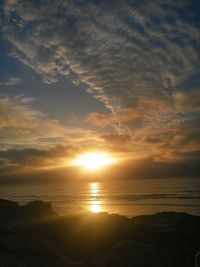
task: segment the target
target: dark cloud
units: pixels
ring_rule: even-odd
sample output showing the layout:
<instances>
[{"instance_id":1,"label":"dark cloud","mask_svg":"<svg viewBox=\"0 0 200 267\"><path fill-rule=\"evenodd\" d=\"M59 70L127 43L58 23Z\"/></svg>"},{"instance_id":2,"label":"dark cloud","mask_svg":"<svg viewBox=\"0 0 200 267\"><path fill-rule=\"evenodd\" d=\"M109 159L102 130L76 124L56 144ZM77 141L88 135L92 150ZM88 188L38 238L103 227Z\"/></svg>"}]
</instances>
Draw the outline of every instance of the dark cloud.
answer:
<instances>
[{"instance_id":1,"label":"dark cloud","mask_svg":"<svg viewBox=\"0 0 200 267\"><path fill-rule=\"evenodd\" d=\"M70 153L71 150L72 152L72 147L65 147L57 146L59 147L55 147L49 150L41 150L33 148L19 150L13 149L5 151L0 151L0 157L4 157L10 160L12 163L17 164L28 163L28 164L32 163L35 164L34 158L35 160L36 158L36 163L38 163L38 161L48 159L55 159L60 158L69 157Z\"/></svg>"},{"instance_id":2,"label":"dark cloud","mask_svg":"<svg viewBox=\"0 0 200 267\"><path fill-rule=\"evenodd\" d=\"M49 149L44 150L40 149L31 148L23 149L9 149L5 151L0 151L0 158L1 172L6 173L13 172L35 171L42 168L55 168L63 165L64 160L67 166L67 160L75 155L79 150L71 146L56 146L56 147Z\"/></svg>"},{"instance_id":3,"label":"dark cloud","mask_svg":"<svg viewBox=\"0 0 200 267\"><path fill-rule=\"evenodd\" d=\"M196 158L191 158L188 154L188 158L186 159L173 162L160 162L156 161L152 158L145 158L136 160L136 159L125 162L119 166L117 166L113 169L110 169L110 177L118 178L123 179L123 178L134 179L159 178L159 179L166 178L188 178L192 177L199 178L200 173L200 169L199 162Z\"/></svg>"}]
</instances>

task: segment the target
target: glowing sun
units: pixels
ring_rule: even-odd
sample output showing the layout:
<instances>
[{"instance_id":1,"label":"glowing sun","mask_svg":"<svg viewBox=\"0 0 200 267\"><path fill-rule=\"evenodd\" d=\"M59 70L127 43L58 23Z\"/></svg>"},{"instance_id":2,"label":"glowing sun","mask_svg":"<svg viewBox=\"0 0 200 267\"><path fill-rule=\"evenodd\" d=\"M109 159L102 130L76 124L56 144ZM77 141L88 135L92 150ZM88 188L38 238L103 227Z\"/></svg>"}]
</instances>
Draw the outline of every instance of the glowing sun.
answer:
<instances>
[{"instance_id":1,"label":"glowing sun","mask_svg":"<svg viewBox=\"0 0 200 267\"><path fill-rule=\"evenodd\" d=\"M79 156L79 157L74 160L73 161L73 165L75 165L83 167L86 169L90 170L94 170L99 169L105 166L113 163L114 161L114 160L108 153L98 152L89 152L84 154L83 154Z\"/></svg>"}]
</instances>

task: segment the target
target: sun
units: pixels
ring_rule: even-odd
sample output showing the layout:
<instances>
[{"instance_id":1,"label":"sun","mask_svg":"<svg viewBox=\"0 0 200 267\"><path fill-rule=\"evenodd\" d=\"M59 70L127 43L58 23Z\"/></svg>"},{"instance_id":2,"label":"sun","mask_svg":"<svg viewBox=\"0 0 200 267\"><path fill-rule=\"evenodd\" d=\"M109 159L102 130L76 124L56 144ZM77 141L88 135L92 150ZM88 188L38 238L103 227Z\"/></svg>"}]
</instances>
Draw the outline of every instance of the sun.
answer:
<instances>
[{"instance_id":1,"label":"sun","mask_svg":"<svg viewBox=\"0 0 200 267\"><path fill-rule=\"evenodd\" d=\"M115 161L114 160L108 153L102 152L88 152L79 156L74 160L73 161L73 165L84 167L86 169L91 170L95 170L100 169L107 165L111 164Z\"/></svg>"}]
</instances>

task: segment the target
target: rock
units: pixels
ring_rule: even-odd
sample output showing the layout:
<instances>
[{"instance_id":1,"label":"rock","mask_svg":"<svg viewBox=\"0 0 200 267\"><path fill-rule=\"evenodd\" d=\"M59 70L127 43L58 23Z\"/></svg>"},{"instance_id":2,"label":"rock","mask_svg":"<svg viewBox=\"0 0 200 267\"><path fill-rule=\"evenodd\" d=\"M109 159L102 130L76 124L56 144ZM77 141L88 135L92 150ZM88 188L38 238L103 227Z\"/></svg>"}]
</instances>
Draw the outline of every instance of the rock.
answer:
<instances>
[{"instance_id":1,"label":"rock","mask_svg":"<svg viewBox=\"0 0 200 267\"><path fill-rule=\"evenodd\" d=\"M28 217L31 219L35 219L52 216L56 215L56 214L53 210L50 203L38 200L30 202L29 203L23 206L22 206L20 211L22 216Z\"/></svg>"},{"instance_id":2,"label":"rock","mask_svg":"<svg viewBox=\"0 0 200 267\"><path fill-rule=\"evenodd\" d=\"M128 241L124 241L115 245L109 252L104 254L94 265L97 267L125 267L123 266L130 267L151 267L149 266L156 267L163 267L167 266L166 259L160 252L157 248L153 246L135 242Z\"/></svg>"},{"instance_id":3,"label":"rock","mask_svg":"<svg viewBox=\"0 0 200 267\"><path fill-rule=\"evenodd\" d=\"M11 226L16 219L18 213L20 209L20 208L16 202L0 199L0 233L4 233L10 230L11 227L12 229L12 226Z\"/></svg>"},{"instance_id":4,"label":"rock","mask_svg":"<svg viewBox=\"0 0 200 267\"><path fill-rule=\"evenodd\" d=\"M200 267L200 250L196 253L195 258L195 267Z\"/></svg>"},{"instance_id":5,"label":"rock","mask_svg":"<svg viewBox=\"0 0 200 267\"><path fill-rule=\"evenodd\" d=\"M0 200L0 266L28 266L33 267L37 266L62 267L77 266L86 267L119 267L123 266L130 267L190 267L194 265L196 253L200 250L200 217L190 215L185 213L165 212L152 215L140 216L130 219L120 215L98 214L79 214L60 216L55 213L49 203L41 201L33 201L23 206L19 206L16 202Z\"/></svg>"},{"instance_id":6,"label":"rock","mask_svg":"<svg viewBox=\"0 0 200 267\"><path fill-rule=\"evenodd\" d=\"M0 199L0 220L7 218L7 216L13 216L19 208L18 204L16 202Z\"/></svg>"}]
</instances>

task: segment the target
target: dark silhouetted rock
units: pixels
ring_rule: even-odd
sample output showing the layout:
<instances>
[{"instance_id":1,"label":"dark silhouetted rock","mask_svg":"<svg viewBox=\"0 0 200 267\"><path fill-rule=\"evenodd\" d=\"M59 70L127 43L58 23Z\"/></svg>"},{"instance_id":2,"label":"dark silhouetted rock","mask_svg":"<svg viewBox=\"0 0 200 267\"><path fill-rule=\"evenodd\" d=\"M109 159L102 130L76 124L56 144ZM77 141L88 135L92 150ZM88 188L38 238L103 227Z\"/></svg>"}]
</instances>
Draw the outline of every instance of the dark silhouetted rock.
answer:
<instances>
[{"instance_id":1,"label":"dark silhouetted rock","mask_svg":"<svg viewBox=\"0 0 200 267\"><path fill-rule=\"evenodd\" d=\"M42 201L33 201L23 206L11 201L0 200L0 267L5 267L9 266L18 267L41 267L45 266L52 267L113 267L127 267L131 266L136 267L194 267L195 261L195 256L200 248L200 217L183 213L165 212L152 215L137 216L131 219L118 215L110 215L105 213L93 214L81 214L61 216L57 215L52 209L50 204Z\"/></svg>"},{"instance_id":2,"label":"dark silhouetted rock","mask_svg":"<svg viewBox=\"0 0 200 267\"><path fill-rule=\"evenodd\" d=\"M147 267L151 266L156 267L167 267L167 258L160 253L159 249L150 245L128 241L124 241L115 245L110 251L106 253L96 262L95 266L98 267L120 267L124 266L129 267Z\"/></svg>"},{"instance_id":3,"label":"dark silhouetted rock","mask_svg":"<svg viewBox=\"0 0 200 267\"><path fill-rule=\"evenodd\" d=\"M15 215L18 210L19 207L17 203L16 202L0 199L0 220L4 220L9 219L13 216Z\"/></svg>"},{"instance_id":4,"label":"dark silhouetted rock","mask_svg":"<svg viewBox=\"0 0 200 267\"><path fill-rule=\"evenodd\" d=\"M56 214L53 210L50 203L42 201L37 200L35 201L29 202L29 203L23 206L22 206L20 211L22 215L23 216L28 217L32 219L34 219L46 217L57 215Z\"/></svg>"}]
</instances>

